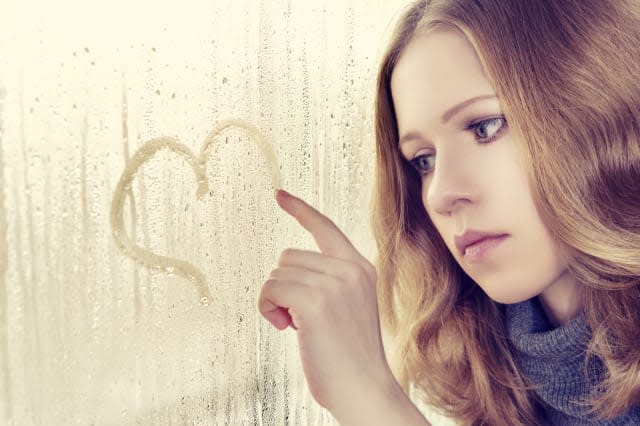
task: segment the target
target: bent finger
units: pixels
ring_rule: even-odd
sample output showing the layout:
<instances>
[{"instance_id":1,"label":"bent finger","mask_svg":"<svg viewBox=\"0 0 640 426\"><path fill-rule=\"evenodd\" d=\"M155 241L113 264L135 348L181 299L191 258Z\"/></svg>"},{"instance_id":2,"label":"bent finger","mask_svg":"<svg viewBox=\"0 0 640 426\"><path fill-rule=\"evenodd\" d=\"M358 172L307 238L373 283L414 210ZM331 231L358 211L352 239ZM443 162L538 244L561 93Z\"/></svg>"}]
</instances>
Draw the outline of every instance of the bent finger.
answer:
<instances>
[{"instance_id":1,"label":"bent finger","mask_svg":"<svg viewBox=\"0 0 640 426\"><path fill-rule=\"evenodd\" d=\"M290 319L292 325L294 329L300 329L300 316L304 309L305 305L311 298L309 287L299 282L289 280L269 279L264 284L261 290L258 300L258 304L259 312L276 327L283 326L283 318ZM285 316L285 310L288 317Z\"/></svg>"}]
</instances>

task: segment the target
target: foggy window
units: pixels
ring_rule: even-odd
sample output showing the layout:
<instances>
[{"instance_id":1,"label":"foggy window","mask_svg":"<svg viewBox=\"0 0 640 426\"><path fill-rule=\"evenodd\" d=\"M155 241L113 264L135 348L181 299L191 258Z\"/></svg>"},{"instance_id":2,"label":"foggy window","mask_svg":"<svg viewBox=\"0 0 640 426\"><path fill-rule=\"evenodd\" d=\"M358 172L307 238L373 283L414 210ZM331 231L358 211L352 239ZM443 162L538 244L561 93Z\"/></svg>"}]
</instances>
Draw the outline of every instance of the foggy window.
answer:
<instances>
[{"instance_id":1,"label":"foggy window","mask_svg":"<svg viewBox=\"0 0 640 426\"><path fill-rule=\"evenodd\" d=\"M333 425L333 417L312 399L304 382L294 330L279 332L258 313L256 296L282 250L289 247L317 250L312 237L276 205L272 192L277 184L329 215L365 256L373 257L368 208L376 154L372 120L377 62L387 42L391 25L407 1L248 1L75 1L40 2L15 0L2 4L0 23L0 423L112 425L154 424L235 425Z\"/></svg>"}]
</instances>

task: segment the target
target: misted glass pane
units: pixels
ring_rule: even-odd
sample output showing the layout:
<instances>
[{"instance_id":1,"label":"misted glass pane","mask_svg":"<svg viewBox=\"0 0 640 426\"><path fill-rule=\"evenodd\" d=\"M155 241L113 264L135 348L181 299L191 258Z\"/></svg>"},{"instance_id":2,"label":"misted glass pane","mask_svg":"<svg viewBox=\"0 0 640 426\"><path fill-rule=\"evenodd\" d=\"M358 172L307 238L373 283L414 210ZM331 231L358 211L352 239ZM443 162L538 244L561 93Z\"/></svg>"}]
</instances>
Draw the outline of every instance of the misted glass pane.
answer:
<instances>
[{"instance_id":1,"label":"misted glass pane","mask_svg":"<svg viewBox=\"0 0 640 426\"><path fill-rule=\"evenodd\" d=\"M372 118L376 68L391 29L407 0L295 1L239 0L34 2L13 0L0 9L0 419L8 424L159 425L181 424L208 425L333 425L333 417L312 399L304 382L294 330L279 332L258 313L257 300L259 289L284 248L316 249L313 238L275 204L272 190L280 185L330 216L365 256L375 255L367 220L375 153Z\"/></svg>"}]
</instances>

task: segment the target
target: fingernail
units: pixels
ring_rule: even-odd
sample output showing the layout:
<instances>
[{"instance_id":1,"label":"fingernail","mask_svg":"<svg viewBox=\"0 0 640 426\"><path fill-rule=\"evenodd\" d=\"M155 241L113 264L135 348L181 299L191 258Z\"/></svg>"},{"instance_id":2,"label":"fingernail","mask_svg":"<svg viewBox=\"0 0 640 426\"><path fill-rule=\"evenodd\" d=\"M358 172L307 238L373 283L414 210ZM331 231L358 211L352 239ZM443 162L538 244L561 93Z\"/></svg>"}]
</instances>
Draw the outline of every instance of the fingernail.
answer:
<instances>
[{"instance_id":1,"label":"fingernail","mask_svg":"<svg viewBox=\"0 0 640 426\"><path fill-rule=\"evenodd\" d=\"M278 205L290 214L294 214L295 204L295 197L286 191L281 189L276 191L276 195L275 199Z\"/></svg>"},{"instance_id":2,"label":"fingernail","mask_svg":"<svg viewBox=\"0 0 640 426\"><path fill-rule=\"evenodd\" d=\"M281 196L288 197L291 195L286 191L282 189L277 189L275 192L276 197L278 193L281 193Z\"/></svg>"}]
</instances>

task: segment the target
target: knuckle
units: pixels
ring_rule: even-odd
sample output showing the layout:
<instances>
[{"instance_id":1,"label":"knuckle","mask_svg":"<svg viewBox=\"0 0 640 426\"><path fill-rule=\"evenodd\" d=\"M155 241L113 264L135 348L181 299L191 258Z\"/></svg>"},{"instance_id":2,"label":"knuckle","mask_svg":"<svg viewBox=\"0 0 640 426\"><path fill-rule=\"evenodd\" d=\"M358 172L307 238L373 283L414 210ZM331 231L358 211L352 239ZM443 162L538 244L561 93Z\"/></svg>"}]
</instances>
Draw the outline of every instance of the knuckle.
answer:
<instances>
[{"instance_id":1,"label":"knuckle","mask_svg":"<svg viewBox=\"0 0 640 426\"><path fill-rule=\"evenodd\" d=\"M371 287L372 285L375 286L376 280L376 272L374 267L369 264L365 264L357 263L347 270L346 274L346 278L350 283L357 288L365 290Z\"/></svg>"},{"instance_id":2,"label":"knuckle","mask_svg":"<svg viewBox=\"0 0 640 426\"><path fill-rule=\"evenodd\" d=\"M269 279L268 280L264 282L259 294L258 300L260 306L263 306L267 299L270 295L271 294L273 289Z\"/></svg>"},{"instance_id":3,"label":"knuckle","mask_svg":"<svg viewBox=\"0 0 640 426\"><path fill-rule=\"evenodd\" d=\"M325 310L332 309L337 305L338 305L344 300L350 300L353 293L353 288L358 286L354 283L347 280L344 278L329 278L323 291L324 296L322 300L321 305Z\"/></svg>"},{"instance_id":4,"label":"knuckle","mask_svg":"<svg viewBox=\"0 0 640 426\"><path fill-rule=\"evenodd\" d=\"M371 276L370 272L366 266L367 265L356 264L353 269L352 275L352 279L360 285L365 286L369 284L371 280Z\"/></svg>"},{"instance_id":5,"label":"knuckle","mask_svg":"<svg viewBox=\"0 0 640 426\"><path fill-rule=\"evenodd\" d=\"M278 265L281 266L286 265L291 262L294 257L297 251L291 248L287 248L282 251L278 261Z\"/></svg>"},{"instance_id":6,"label":"knuckle","mask_svg":"<svg viewBox=\"0 0 640 426\"><path fill-rule=\"evenodd\" d=\"M323 314L321 313L326 312L331 305L331 300L332 298L328 291L316 290L313 294L313 298L314 302L311 310L315 315Z\"/></svg>"},{"instance_id":7,"label":"knuckle","mask_svg":"<svg viewBox=\"0 0 640 426\"><path fill-rule=\"evenodd\" d=\"M330 218L326 216L324 216L323 221L324 219L324 224L328 226L336 227L336 225L334 221Z\"/></svg>"},{"instance_id":8,"label":"knuckle","mask_svg":"<svg viewBox=\"0 0 640 426\"><path fill-rule=\"evenodd\" d=\"M264 291L268 291L272 289L275 285L277 281L272 277L270 276L264 283L263 285L263 289Z\"/></svg>"},{"instance_id":9,"label":"knuckle","mask_svg":"<svg viewBox=\"0 0 640 426\"><path fill-rule=\"evenodd\" d=\"M318 226L322 228L330 228L335 227L335 223L328 217L326 216L322 216L317 219L318 221Z\"/></svg>"},{"instance_id":10,"label":"knuckle","mask_svg":"<svg viewBox=\"0 0 640 426\"><path fill-rule=\"evenodd\" d=\"M278 269L279 268L276 268L271 271L267 279L268 279L267 283L268 281L272 281L277 277Z\"/></svg>"},{"instance_id":11,"label":"knuckle","mask_svg":"<svg viewBox=\"0 0 640 426\"><path fill-rule=\"evenodd\" d=\"M363 266L364 270L365 271L369 278L375 282L377 279L377 271L374 265L367 261Z\"/></svg>"},{"instance_id":12,"label":"knuckle","mask_svg":"<svg viewBox=\"0 0 640 426\"><path fill-rule=\"evenodd\" d=\"M362 282L365 274L363 270L360 266L356 265L352 266L354 267L349 268L347 273L349 281L354 283L358 283Z\"/></svg>"}]
</instances>

